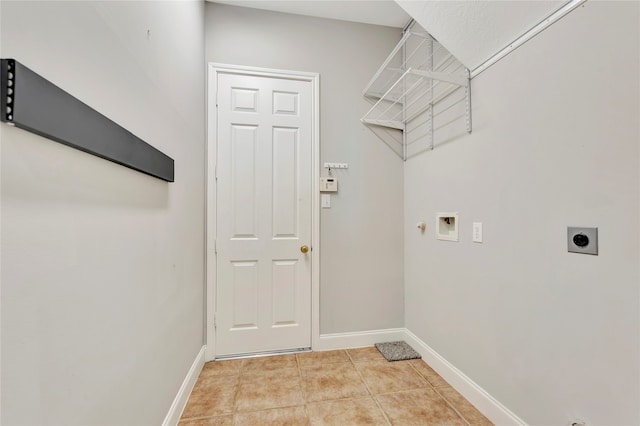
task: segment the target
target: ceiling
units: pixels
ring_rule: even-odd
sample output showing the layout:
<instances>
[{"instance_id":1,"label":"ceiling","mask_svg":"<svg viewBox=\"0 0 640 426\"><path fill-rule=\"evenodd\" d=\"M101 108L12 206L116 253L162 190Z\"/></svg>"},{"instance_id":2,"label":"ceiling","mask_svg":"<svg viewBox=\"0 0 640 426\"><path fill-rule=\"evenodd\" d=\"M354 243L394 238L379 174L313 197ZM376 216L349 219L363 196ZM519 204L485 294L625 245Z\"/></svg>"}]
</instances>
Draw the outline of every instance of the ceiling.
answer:
<instances>
[{"instance_id":1,"label":"ceiling","mask_svg":"<svg viewBox=\"0 0 640 426\"><path fill-rule=\"evenodd\" d=\"M504 48L521 35L561 7L568 0L446 0L296 0L207 0L219 3L303 15L403 28L412 17L469 69L473 69Z\"/></svg>"},{"instance_id":2,"label":"ceiling","mask_svg":"<svg viewBox=\"0 0 640 426\"><path fill-rule=\"evenodd\" d=\"M410 16L393 0L272 0L207 0L218 3L302 15L372 24L402 28L409 22Z\"/></svg>"},{"instance_id":3,"label":"ceiling","mask_svg":"<svg viewBox=\"0 0 640 426\"><path fill-rule=\"evenodd\" d=\"M508 45L562 6L567 0L510 0L506 1L466 0L432 1L398 0L399 4L424 28L469 69L475 68Z\"/></svg>"}]
</instances>

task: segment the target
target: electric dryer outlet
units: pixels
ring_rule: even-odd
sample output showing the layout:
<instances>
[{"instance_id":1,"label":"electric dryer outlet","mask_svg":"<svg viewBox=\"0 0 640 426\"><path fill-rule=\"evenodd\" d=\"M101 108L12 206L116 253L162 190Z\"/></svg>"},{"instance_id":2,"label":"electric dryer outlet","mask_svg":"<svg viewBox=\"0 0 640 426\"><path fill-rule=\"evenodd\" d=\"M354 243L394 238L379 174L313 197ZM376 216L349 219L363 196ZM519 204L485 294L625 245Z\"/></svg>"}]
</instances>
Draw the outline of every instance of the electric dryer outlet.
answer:
<instances>
[{"instance_id":1,"label":"electric dryer outlet","mask_svg":"<svg viewBox=\"0 0 640 426\"><path fill-rule=\"evenodd\" d=\"M598 228L594 227L568 227L567 236L568 252L585 254L598 255Z\"/></svg>"}]
</instances>

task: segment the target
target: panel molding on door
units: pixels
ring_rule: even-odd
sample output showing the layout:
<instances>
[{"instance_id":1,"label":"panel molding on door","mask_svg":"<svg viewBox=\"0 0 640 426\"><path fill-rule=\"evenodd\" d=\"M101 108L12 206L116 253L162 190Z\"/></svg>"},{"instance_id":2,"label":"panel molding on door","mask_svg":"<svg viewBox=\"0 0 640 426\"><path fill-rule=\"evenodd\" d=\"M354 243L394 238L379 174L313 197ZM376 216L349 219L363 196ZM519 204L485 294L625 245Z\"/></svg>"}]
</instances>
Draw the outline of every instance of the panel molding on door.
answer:
<instances>
[{"instance_id":1,"label":"panel molding on door","mask_svg":"<svg viewBox=\"0 0 640 426\"><path fill-rule=\"evenodd\" d=\"M258 261L234 261L230 262L233 270L231 286L233 293L233 301L243 301L243 303L235 307L232 311L234 315L231 322L231 328L235 330L248 328L255 329L258 325L258 317L255 315L259 301L257 297L258 277Z\"/></svg>"},{"instance_id":2,"label":"panel molding on door","mask_svg":"<svg viewBox=\"0 0 640 426\"><path fill-rule=\"evenodd\" d=\"M240 125L232 124L231 129L231 144L232 148L231 163L231 171L232 187L236 190L231 197L233 238L257 238L258 216L255 203L256 193L255 159L256 152L257 126Z\"/></svg>"},{"instance_id":3,"label":"panel molding on door","mask_svg":"<svg viewBox=\"0 0 640 426\"><path fill-rule=\"evenodd\" d=\"M299 172L297 157L298 151L298 129L277 127L273 127L272 131L273 155L273 186L281 189L273 194L273 220L272 229L274 238L294 238L298 236L299 229L298 216L298 205L299 189L296 183L296 177Z\"/></svg>"}]
</instances>

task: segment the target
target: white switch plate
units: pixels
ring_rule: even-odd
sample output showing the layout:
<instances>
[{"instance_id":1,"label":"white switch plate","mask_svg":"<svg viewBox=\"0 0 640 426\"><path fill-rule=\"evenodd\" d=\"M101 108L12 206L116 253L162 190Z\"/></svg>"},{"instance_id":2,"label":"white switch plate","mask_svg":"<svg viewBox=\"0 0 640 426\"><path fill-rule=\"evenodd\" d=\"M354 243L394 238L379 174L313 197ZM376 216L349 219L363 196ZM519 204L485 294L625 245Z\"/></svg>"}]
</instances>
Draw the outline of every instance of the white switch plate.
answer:
<instances>
[{"instance_id":1,"label":"white switch plate","mask_svg":"<svg viewBox=\"0 0 640 426\"><path fill-rule=\"evenodd\" d=\"M321 202L322 208L331 208L331 195L329 194L322 194L321 198Z\"/></svg>"},{"instance_id":2,"label":"white switch plate","mask_svg":"<svg viewBox=\"0 0 640 426\"><path fill-rule=\"evenodd\" d=\"M473 225L473 242L475 242L482 243L483 239L482 223L480 222L474 222Z\"/></svg>"}]
</instances>

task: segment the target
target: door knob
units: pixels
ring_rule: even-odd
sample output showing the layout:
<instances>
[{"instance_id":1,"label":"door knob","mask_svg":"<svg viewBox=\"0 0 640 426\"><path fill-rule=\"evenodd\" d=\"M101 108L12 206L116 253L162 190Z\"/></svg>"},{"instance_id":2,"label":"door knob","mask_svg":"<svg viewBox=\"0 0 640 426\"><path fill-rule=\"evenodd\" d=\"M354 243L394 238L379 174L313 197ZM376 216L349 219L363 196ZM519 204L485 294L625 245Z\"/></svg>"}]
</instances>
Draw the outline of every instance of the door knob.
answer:
<instances>
[{"instance_id":1,"label":"door knob","mask_svg":"<svg viewBox=\"0 0 640 426\"><path fill-rule=\"evenodd\" d=\"M304 254L308 253L309 249L310 248L306 245L304 245L300 247L300 251Z\"/></svg>"}]
</instances>

